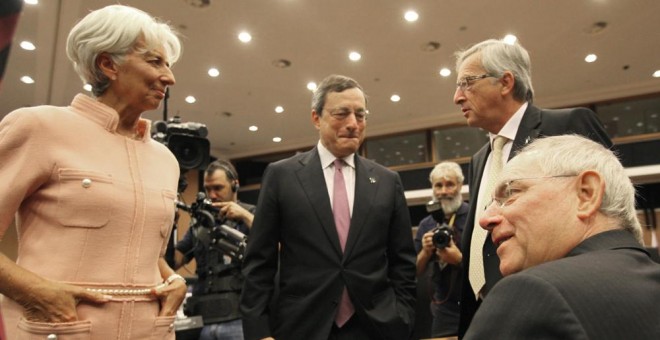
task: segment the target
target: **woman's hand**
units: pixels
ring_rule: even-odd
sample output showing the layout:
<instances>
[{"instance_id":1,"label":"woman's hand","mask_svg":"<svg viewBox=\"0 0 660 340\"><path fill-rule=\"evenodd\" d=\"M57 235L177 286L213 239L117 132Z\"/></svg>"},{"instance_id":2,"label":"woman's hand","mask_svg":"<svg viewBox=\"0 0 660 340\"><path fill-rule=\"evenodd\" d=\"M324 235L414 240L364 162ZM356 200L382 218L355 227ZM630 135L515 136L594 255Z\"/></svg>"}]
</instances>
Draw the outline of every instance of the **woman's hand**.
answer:
<instances>
[{"instance_id":1,"label":"woman's hand","mask_svg":"<svg viewBox=\"0 0 660 340\"><path fill-rule=\"evenodd\" d=\"M102 294L88 291L82 287L46 280L41 283L29 288L29 293L17 300L25 309L24 317L29 321L55 323L70 322L78 320L76 309L76 305L82 301L94 303L104 303L109 301L110 297Z\"/></svg>"},{"instance_id":2,"label":"woman's hand","mask_svg":"<svg viewBox=\"0 0 660 340\"><path fill-rule=\"evenodd\" d=\"M153 294L159 298L160 302L160 309L159 316L170 316L175 315L179 307L185 298L187 291L187 287L184 280L173 280L170 284L160 288L154 289Z\"/></svg>"}]
</instances>

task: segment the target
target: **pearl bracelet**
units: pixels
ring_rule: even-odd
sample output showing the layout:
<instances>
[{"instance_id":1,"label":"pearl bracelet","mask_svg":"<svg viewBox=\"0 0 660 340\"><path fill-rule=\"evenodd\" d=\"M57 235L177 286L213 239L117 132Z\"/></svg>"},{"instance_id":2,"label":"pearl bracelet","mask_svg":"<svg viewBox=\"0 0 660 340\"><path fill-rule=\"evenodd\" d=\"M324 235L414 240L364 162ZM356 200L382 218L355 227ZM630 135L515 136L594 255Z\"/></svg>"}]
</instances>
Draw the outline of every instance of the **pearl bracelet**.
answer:
<instances>
[{"instance_id":1,"label":"pearl bracelet","mask_svg":"<svg viewBox=\"0 0 660 340\"><path fill-rule=\"evenodd\" d=\"M186 281L184 277L178 274L175 273L171 275L165 280L165 284L166 282L168 286L169 285L174 281L177 280L179 280L183 281L183 283L186 284Z\"/></svg>"}]
</instances>

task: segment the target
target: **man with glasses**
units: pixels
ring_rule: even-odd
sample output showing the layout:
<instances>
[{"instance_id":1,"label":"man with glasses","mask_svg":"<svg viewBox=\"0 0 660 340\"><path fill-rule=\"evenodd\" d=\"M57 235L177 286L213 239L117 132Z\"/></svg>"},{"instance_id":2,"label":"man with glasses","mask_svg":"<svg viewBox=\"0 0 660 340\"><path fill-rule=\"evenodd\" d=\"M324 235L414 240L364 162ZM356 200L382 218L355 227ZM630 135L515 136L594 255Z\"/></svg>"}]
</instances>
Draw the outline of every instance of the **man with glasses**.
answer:
<instances>
[{"instance_id":1,"label":"man with glasses","mask_svg":"<svg viewBox=\"0 0 660 340\"><path fill-rule=\"evenodd\" d=\"M241 303L246 340L267 338L317 340L338 339L409 339L414 323L415 291L415 252L412 239L410 218L401 181L398 174L356 154L364 138L367 121L367 101L362 87L354 80L345 76L331 75L321 82L312 97L311 121L319 133L319 143L311 150L269 165L265 171L250 239L248 243L244 265L245 282ZM273 293L276 287L280 289L277 298ZM279 262L279 279L275 277Z\"/></svg>"},{"instance_id":2,"label":"man with glasses","mask_svg":"<svg viewBox=\"0 0 660 340\"><path fill-rule=\"evenodd\" d=\"M489 293L474 318L464 339L660 339L660 264L654 262L643 247L641 227L635 211L635 189L613 152L592 141L578 135L566 135L538 139L527 146L505 166L501 178L497 183L493 199L480 220L480 226L490 232L500 260L500 269L505 277Z\"/></svg>"},{"instance_id":3,"label":"man with glasses","mask_svg":"<svg viewBox=\"0 0 660 340\"><path fill-rule=\"evenodd\" d=\"M192 293L195 298L227 304L230 308L221 312L219 307L216 315L203 315L203 307L199 307L201 311L206 323L200 335L200 340L243 340L242 324L237 304L242 282L240 271L241 264L236 259L232 259L217 247L209 248L213 241L209 230L202 226L190 227L185 235L175 246L177 251L175 269L180 267L189 262L194 258L196 262L198 280L193 286ZM237 172L234 166L227 160L217 160L209 164L204 174L204 186L207 196L219 211L216 217L216 223L225 225L238 231L248 236L256 207L239 201L238 196L239 181ZM226 282L230 282L235 286L227 289ZM232 240L223 239L222 241L232 242ZM190 300L187 305L193 305ZM208 320L214 320L211 324Z\"/></svg>"},{"instance_id":4,"label":"man with glasses","mask_svg":"<svg viewBox=\"0 0 660 340\"><path fill-rule=\"evenodd\" d=\"M499 270L499 259L496 253L496 247L485 232L478 227L478 220L490 198L491 184L496 178L501 164L512 158L519 149L538 137L573 133L583 135L609 148L612 143L595 113L585 108L554 110L541 109L532 105L534 93L531 80L531 66L528 52L518 43L511 44L491 39L479 43L467 49L456 53L457 85L453 101L459 105L469 126L482 128L489 133L490 141L472 157L468 171L470 190L470 211L462 240L464 274L461 301L461 312L459 328L459 336L463 335L479 305L502 276Z\"/></svg>"}]
</instances>

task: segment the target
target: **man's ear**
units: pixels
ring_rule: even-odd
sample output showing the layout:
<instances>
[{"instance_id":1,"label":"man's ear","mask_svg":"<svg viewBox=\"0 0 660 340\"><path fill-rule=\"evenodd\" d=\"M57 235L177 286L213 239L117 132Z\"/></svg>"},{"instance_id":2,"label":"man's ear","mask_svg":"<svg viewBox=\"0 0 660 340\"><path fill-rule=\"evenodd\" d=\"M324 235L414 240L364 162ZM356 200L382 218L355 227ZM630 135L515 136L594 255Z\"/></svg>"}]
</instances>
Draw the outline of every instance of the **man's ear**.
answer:
<instances>
[{"instance_id":1,"label":"man's ear","mask_svg":"<svg viewBox=\"0 0 660 340\"><path fill-rule=\"evenodd\" d=\"M515 78L513 74L509 71L505 71L501 77L500 79L500 83L502 84L501 94L504 96L512 92L515 84Z\"/></svg>"},{"instance_id":2,"label":"man's ear","mask_svg":"<svg viewBox=\"0 0 660 340\"><path fill-rule=\"evenodd\" d=\"M118 68L108 53L101 53L96 60L96 65L102 72L105 76L112 80L116 80L118 71Z\"/></svg>"},{"instance_id":3,"label":"man's ear","mask_svg":"<svg viewBox=\"0 0 660 340\"><path fill-rule=\"evenodd\" d=\"M605 183L600 173L592 170L587 170L578 175L576 186L578 200L577 213L578 218L585 219L594 215L601 207L605 191Z\"/></svg>"},{"instance_id":4,"label":"man's ear","mask_svg":"<svg viewBox=\"0 0 660 340\"><path fill-rule=\"evenodd\" d=\"M320 121L321 117L319 115L315 110L312 110L311 115L311 120L317 130L320 130Z\"/></svg>"}]
</instances>

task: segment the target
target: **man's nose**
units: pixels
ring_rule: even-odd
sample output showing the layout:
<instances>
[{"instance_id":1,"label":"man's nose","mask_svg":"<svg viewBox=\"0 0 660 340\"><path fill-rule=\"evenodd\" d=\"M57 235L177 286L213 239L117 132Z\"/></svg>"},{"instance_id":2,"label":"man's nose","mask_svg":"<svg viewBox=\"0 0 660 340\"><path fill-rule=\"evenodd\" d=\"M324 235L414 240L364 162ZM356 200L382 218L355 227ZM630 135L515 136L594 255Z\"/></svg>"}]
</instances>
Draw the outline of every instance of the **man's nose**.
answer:
<instances>
[{"instance_id":1,"label":"man's nose","mask_svg":"<svg viewBox=\"0 0 660 340\"><path fill-rule=\"evenodd\" d=\"M453 101L455 104L459 105L466 100L464 92L460 87L457 86L454 94Z\"/></svg>"},{"instance_id":2,"label":"man's nose","mask_svg":"<svg viewBox=\"0 0 660 340\"><path fill-rule=\"evenodd\" d=\"M491 231L503 221L503 217L500 214L500 207L497 206L496 202L492 202L486 209L479 220L479 224L484 230Z\"/></svg>"}]
</instances>

